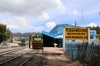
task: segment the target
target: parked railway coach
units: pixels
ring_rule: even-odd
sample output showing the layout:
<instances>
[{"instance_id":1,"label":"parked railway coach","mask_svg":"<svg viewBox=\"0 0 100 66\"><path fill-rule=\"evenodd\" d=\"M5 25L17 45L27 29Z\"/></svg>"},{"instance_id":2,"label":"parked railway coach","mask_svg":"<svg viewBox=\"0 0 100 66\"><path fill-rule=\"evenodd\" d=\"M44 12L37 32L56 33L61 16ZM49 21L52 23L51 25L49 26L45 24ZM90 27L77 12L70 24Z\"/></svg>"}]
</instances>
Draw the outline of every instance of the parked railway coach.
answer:
<instances>
[{"instance_id":1,"label":"parked railway coach","mask_svg":"<svg viewBox=\"0 0 100 66\"><path fill-rule=\"evenodd\" d=\"M43 40L41 36L35 35L36 36L32 36L32 48L35 49L37 49L35 48L39 49L43 48Z\"/></svg>"}]
</instances>

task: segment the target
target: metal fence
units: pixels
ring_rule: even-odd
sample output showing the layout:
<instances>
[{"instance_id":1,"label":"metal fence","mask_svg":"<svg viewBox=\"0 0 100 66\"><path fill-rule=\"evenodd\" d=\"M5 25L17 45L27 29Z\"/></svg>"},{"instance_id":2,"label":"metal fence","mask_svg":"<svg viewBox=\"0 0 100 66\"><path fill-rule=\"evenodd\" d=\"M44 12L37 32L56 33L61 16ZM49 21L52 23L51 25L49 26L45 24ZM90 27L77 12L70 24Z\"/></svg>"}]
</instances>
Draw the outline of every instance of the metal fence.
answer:
<instances>
[{"instance_id":1,"label":"metal fence","mask_svg":"<svg viewBox=\"0 0 100 66\"><path fill-rule=\"evenodd\" d=\"M77 43L71 42L73 43L66 43L65 47L66 45L66 47L65 51L67 55L69 55L71 58L76 59L82 62L86 62L89 66L100 66L100 46L99 45L95 45L94 43L89 44L86 42L81 43Z\"/></svg>"}]
</instances>

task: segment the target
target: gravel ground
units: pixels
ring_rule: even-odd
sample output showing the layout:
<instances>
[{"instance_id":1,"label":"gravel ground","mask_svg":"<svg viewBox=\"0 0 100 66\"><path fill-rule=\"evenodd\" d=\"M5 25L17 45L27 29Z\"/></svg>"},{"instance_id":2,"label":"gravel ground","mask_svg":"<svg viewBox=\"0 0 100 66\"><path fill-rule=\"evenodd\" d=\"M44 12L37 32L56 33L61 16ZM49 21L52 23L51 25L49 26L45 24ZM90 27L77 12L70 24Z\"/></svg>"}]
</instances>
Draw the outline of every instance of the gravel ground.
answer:
<instances>
[{"instance_id":1,"label":"gravel ground","mask_svg":"<svg viewBox=\"0 0 100 66\"><path fill-rule=\"evenodd\" d=\"M30 53L26 54L19 58L15 60L9 62L2 65L0 65L1 66L18 66L22 63L27 59L31 57L32 56L34 57L28 62L23 66L25 66L29 65L30 66L44 66L44 60L43 62L44 57L42 57L42 50L40 50L39 49L38 54L36 54L35 58L33 55L35 55L35 54L37 51L38 50L28 49L22 49L24 50L17 51L11 54L9 54L5 55L0 58L0 63L2 63L2 62L15 57L21 54L28 53L26 52L33 51Z\"/></svg>"},{"instance_id":2,"label":"gravel ground","mask_svg":"<svg viewBox=\"0 0 100 66\"><path fill-rule=\"evenodd\" d=\"M83 65L79 62L78 61L69 59L69 57L67 55L65 58L65 55L45 55L45 56L47 59L46 66L85 66L87 65Z\"/></svg>"},{"instance_id":3,"label":"gravel ground","mask_svg":"<svg viewBox=\"0 0 100 66\"><path fill-rule=\"evenodd\" d=\"M7 54L2 56L0 56L0 63L1 63L10 59L17 57L22 54L24 54L32 50L28 50L22 49L17 51L16 51L12 53Z\"/></svg>"},{"instance_id":4,"label":"gravel ground","mask_svg":"<svg viewBox=\"0 0 100 66\"><path fill-rule=\"evenodd\" d=\"M1 66L18 66L27 59L32 55L26 55L28 56L23 56L15 60L11 61L10 62L3 65Z\"/></svg>"},{"instance_id":5,"label":"gravel ground","mask_svg":"<svg viewBox=\"0 0 100 66\"><path fill-rule=\"evenodd\" d=\"M67 55L66 58L64 54L57 54L59 55L55 54L50 55L52 54L42 54L42 50L40 50L39 53L40 54L38 54L34 57L31 59L26 63L25 64L24 66L44 66L44 64L46 60L46 65L45 66L87 66L82 64L80 62L75 60L69 59L69 58ZM18 55L26 53L32 50L31 48L31 50L26 48L27 49L25 49L18 51L17 51L12 54L8 54L1 57L0 58L0 62L2 62L8 59L10 59L15 56L17 55L18 57ZM27 55L25 56L23 56L23 57L16 60L17 61L13 61L10 63L8 64L10 65L6 64L8 65L5 64L4 66L19 66L17 65L19 60L20 63L21 59L26 59L30 57L30 55L29 56ZM33 49L33 52L31 54L35 54L36 52L35 53ZM11 64L12 62L14 64Z\"/></svg>"},{"instance_id":6,"label":"gravel ground","mask_svg":"<svg viewBox=\"0 0 100 66\"><path fill-rule=\"evenodd\" d=\"M34 57L25 64L24 66L44 66L44 64L45 58L42 56L36 56Z\"/></svg>"}]
</instances>

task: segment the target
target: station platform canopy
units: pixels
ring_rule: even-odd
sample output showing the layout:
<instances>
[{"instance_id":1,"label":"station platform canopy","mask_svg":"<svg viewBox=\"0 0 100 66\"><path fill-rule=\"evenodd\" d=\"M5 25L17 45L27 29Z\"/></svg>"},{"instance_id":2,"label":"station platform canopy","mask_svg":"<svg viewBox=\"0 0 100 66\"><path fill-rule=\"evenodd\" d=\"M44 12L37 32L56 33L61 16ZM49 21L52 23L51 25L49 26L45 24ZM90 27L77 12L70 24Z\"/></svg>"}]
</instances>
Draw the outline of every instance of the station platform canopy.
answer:
<instances>
[{"instance_id":1,"label":"station platform canopy","mask_svg":"<svg viewBox=\"0 0 100 66\"><path fill-rule=\"evenodd\" d=\"M57 35L49 33L44 31L42 31L42 36L43 34L53 38L63 38L63 37L62 33L56 34Z\"/></svg>"}]
</instances>

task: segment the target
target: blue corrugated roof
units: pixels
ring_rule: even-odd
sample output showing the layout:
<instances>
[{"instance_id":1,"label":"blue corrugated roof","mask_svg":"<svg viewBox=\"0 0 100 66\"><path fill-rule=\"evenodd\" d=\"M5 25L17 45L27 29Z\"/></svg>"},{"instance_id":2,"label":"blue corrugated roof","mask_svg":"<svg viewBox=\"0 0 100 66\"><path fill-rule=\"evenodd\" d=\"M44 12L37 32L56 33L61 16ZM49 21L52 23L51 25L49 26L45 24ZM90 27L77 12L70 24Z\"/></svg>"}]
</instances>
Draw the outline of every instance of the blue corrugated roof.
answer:
<instances>
[{"instance_id":1,"label":"blue corrugated roof","mask_svg":"<svg viewBox=\"0 0 100 66\"><path fill-rule=\"evenodd\" d=\"M44 31L42 31L42 34L49 36L53 38L55 38L55 35Z\"/></svg>"},{"instance_id":2,"label":"blue corrugated roof","mask_svg":"<svg viewBox=\"0 0 100 66\"><path fill-rule=\"evenodd\" d=\"M62 33L61 33L54 35L56 34L47 33L49 32L42 31L42 34L46 35L53 38L58 38L56 37L62 35Z\"/></svg>"},{"instance_id":3,"label":"blue corrugated roof","mask_svg":"<svg viewBox=\"0 0 100 66\"><path fill-rule=\"evenodd\" d=\"M69 27L76 27L73 25L67 24L60 24L56 25L49 33L53 31L52 30L53 30L57 27L62 26L63 28L64 25L68 28ZM82 26L75 26L77 27L81 27Z\"/></svg>"}]
</instances>

